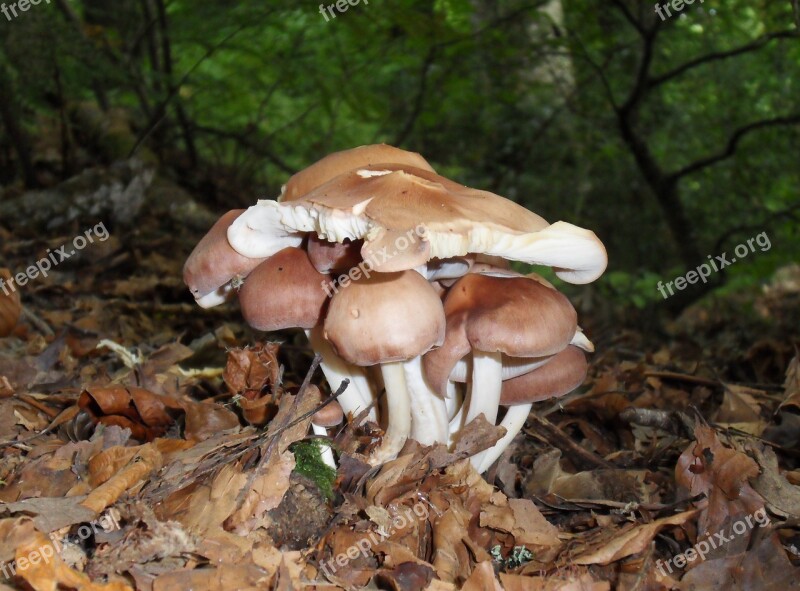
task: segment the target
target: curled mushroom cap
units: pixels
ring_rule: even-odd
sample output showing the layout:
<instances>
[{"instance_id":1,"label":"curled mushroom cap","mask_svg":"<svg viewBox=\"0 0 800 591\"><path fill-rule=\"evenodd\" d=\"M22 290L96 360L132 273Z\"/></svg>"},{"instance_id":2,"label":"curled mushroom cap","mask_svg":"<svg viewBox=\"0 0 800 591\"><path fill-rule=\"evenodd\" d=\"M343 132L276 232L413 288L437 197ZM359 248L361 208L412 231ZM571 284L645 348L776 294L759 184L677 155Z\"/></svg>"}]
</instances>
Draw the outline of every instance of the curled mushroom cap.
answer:
<instances>
[{"instance_id":1,"label":"curled mushroom cap","mask_svg":"<svg viewBox=\"0 0 800 591\"><path fill-rule=\"evenodd\" d=\"M500 425L506 429L506 434L491 448L473 458L473 462L480 472L487 470L508 446L524 425L534 402L546 399L565 395L579 386L585 378L588 367L584 352L573 344L551 358L544 366L517 377L503 382L500 403L509 407Z\"/></svg>"},{"instance_id":2,"label":"curled mushroom cap","mask_svg":"<svg viewBox=\"0 0 800 591\"><path fill-rule=\"evenodd\" d=\"M506 406L531 403L568 394L583 383L588 370L588 365L584 351L573 345L569 345L566 349L555 355L544 365L520 376L507 380L503 382L500 404Z\"/></svg>"},{"instance_id":3,"label":"curled mushroom cap","mask_svg":"<svg viewBox=\"0 0 800 591\"><path fill-rule=\"evenodd\" d=\"M362 146L347 150L336 152L329 155L292 176L284 186L279 201L284 202L296 200L302 197L315 188L344 173L354 169L382 163L391 163L423 169L433 172L433 168L421 155L384 144Z\"/></svg>"},{"instance_id":4,"label":"curled mushroom cap","mask_svg":"<svg viewBox=\"0 0 800 591\"><path fill-rule=\"evenodd\" d=\"M265 259L261 258L252 258L241 255L231 247L227 239L227 229L245 210L230 210L220 218L194 248L183 267L183 279L200 306L207 308L223 303L233 290L228 284L232 279L245 277Z\"/></svg>"},{"instance_id":5,"label":"curled mushroom cap","mask_svg":"<svg viewBox=\"0 0 800 591\"><path fill-rule=\"evenodd\" d=\"M275 224L301 232L312 232L329 241L364 239L363 259L376 259L375 271L391 272L418 267L432 258L447 259L473 252L554 267L558 276L572 283L586 283L594 280L605 270L607 259L605 248L592 232L564 222L549 224L542 218L510 200L488 192L469 188L426 170L391 164L382 164L355 169L319 186L301 198L285 203L261 201L240 218L240 225L268 235ZM230 242L240 253L258 257L263 252L254 236L251 241L240 240L229 231ZM378 258L382 252L388 252L389 256Z\"/></svg>"},{"instance_id":6,"label":"curled mushroom cap","mask_svg":"<svg viewBox=\"0 0 800 591\"><path fill-rule=\"evenodd\" d=\"M441 301L435 291L422 276L412 270L396 273L376 273L362 277L345 285L333 296L324 325L324 334L341 357L354 364L365 366L411 359L441 344L444 338L445 318Z\"/></svg>"},{"instance_id":7,"label":"curled mushroom cap","mask_svg":"<svg viewBox=\"0 0 800 591\"><path fill-rule=\"evenodd\" d=\"M442 346L426 354L423 359L423 370L431 385L440 395L445 396L448 381L457 362L473 350L519 358L537 358L550 356L563 350L574 337L577 327L577 314L568 299L561 293L527 277L497 277L478 274L468 274L457 281L450 289L444 301L444 308L447 320L447 334Z\"/></svg>"},{"instance_id":8,"label":"curled mushroom cap","mask_svg":"<svg viewBox=\"0 0 800 591\"><path fill-rule=\"evenodd\" d=\"M344 419L344 414L341 405L335 400L330 402L318 411L312 415L312 422L317 425L328 428L341 424Z\"/></svg>"},{"instance_id":9,"label":"curled mushroom cap","mask_svg":"<svg viewBox=\"0 0 800 591\"><path fill-rule=\"evenodd\" d=\"M289 328L299 328L310 329L321 323L328 297L322 287L328 280L328 276L320 273L311 265L306 252L298 248L290 247L282 250L262 263L250 274L239 293L239 298L244 318L249 325L258 330L271 331Z\"/></svg>"}]
</instances>

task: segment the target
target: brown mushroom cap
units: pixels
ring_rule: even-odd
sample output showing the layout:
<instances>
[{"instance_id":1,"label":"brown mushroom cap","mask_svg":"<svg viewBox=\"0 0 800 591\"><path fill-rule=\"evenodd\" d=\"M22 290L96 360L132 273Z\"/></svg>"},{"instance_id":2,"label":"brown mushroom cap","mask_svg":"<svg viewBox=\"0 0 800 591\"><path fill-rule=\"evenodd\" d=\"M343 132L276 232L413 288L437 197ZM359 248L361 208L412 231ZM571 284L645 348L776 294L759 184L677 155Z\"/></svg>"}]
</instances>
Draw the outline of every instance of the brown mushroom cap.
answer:
<instances>
[{"instance_id":1,"label":"brown mushroom cap","mask_svg":"<svg viewBox=\"0 0 800 591\"><path fill-rule=\"evenodd\" d=\"M204 296L215 291L226 284L236 276L244 277L266 259L245 257L234 250L230 245L227 238L227 229L245 210L240 209L229 211L218 220L196 246L188 258L183 269L183 278L185 283L189 288L195 299L200 299Z\"/></svg>"},{"instance_id":2,"label":"brown mushroom cap","mask_svg":"<svg viewBox=\"0 0 800 591\"><path fill-rule=\"evenodd\" d=\"M312 421L313 423L327 428L336 426L342 423L344 415L341 405L335 400L334 400L312 415Z\"/></svg>"},{"instance_id":3,"label":"brown mushroom cap","mask_svg":"<svg viewBox=\"0 0 800 591\"><path fill-rule=\"evenodd\" d=\"M570 345L551 359L547 364L530 372L503 382L500 405L508 405L527 404L551 398L564 396L582 384L588 371L588 365L585 353L578 347Z\"/></svg>"},{"instance_id":4,"label":"brown mushroom cap","mask_svg":"<svg viewBox=\"0 0 800 591\"><path fill-rule=\"evenodd\" d=\"M348 241L344 243L330 242L318 238L315 234L311 234L308 239L307 250L310 261L317 270L323 273L335 273L344 272L357 265L363 260L360 253L363 241Z\"/></svg>"},{"instance_id":5,"label":"brown mushroom cap","mask_svg":"<svg viewBox=\"0 0 800 591\"><path fill-rule=\"evenodd\" d=\"M322 322L327 301L327 297L322 285L328 283L329 277L318 272L312 265L305 251L294 247L289 247L282 250L259 265L248 277L239 293L239 298L244 319L249 325L258 330L271 331L289 328L299 328L310 329Z\"/></svg>"},{"instance_id":6,"label":"brown mushroom cap","mask_svg":"<svg viewBox=\"0 0 800 591\"><path fill-rule=\"evenodd\" d=\"M433 168L421 155L384 144L362 146L334 153L329 155L292 176L285 185L279 201L284 202L296 200L302 197L312 190L338 176L354 169L382 163L393 163L403 166L409 166L433 172Z\"/></svg>"},{"instance_id":7,"label":"brown mushroom cap","mask_svg":"<svg viewBox=\"0 0 800 591\"><path fill-rule=\"evenodd\" d=\"M442 303L436 292L421 275L414 271L404 271L397 273L375 273L347 283L332 298L324 326L325 336L340 356L350 363L363 366L411 359L442 343L445 330L445 319Z\"/></svg>"},{"instance_id":8,"label":"brown mushroom cap","mask_svg":"<svg viewBox=\"0 0 800 591\"><path fill-rule=\"evenodd\" d=\"M543 357L555 354L565 349L574 336L577 325L577 313L567 298L559 292L527 277L496 277L470 273L459 280L450 288L444 302L447 325L446 339L441 347L425 355L423 359L423 371L435 391L444 397L449 377L455 364L472 350L494 353L498 352L513 357Z\"/></svg>"}]
</instances>

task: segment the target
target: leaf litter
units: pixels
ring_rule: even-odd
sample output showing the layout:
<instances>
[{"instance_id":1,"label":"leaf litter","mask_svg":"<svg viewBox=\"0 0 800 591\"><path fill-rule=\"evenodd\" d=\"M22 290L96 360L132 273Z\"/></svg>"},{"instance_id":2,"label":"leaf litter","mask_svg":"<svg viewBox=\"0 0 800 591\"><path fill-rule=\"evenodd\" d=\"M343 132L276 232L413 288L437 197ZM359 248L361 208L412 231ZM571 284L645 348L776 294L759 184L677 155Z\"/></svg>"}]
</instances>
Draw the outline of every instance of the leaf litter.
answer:
<instances>
[{"instance_id":1,"label":"leaf litter","mask_svg":"<svg viewBox=\"0 0 800 591\"><path fill-rule=\"evenodd\" d=\"M451 450L409 442L397 459L374 469L365 461L380 432L376 424L354 421L324 442L307 435L311 416L327 394L302 336L288 332L272 342L244 327L235 308L197 312L178 280L181 264L197 237L188 229L172 232L174 258L164 256L164 234L119 232L108 251L80 271L62 270L23 293L19 311L16 300L3 302L3 319L22 317L0 342L0 552L6 588L106 590L253 589L531 590L788 589L798 587L800 496L797 444L800 440L800 367L797 336L783 329L766 334L758 321L726 331L718 317L694 310L684 315L661 342L632 330L593 329L598 352L584 386L564 401L537 404L525 430L488 473L478 475L465 458L503 435L487 423L474 422ZM772 290L754 306L762 315L785 309ZM320 445L332 445L339 456L335 474L320 462ZM727 541L688 561L692 551L721 538ZM2 264L17 269L26 262L12 252Z\"/></svg>"}]
</instances>

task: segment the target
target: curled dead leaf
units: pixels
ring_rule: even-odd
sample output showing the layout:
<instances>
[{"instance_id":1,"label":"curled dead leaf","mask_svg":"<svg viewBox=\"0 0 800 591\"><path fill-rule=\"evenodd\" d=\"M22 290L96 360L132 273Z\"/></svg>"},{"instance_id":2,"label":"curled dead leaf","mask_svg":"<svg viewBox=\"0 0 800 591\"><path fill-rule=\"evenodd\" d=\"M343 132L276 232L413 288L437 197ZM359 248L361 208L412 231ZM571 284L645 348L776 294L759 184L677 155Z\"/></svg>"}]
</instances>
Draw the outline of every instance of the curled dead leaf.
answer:
<instances>
[{"instance_id":1,"label":"curled dead leaf","mask_svg":"<svg viewBox=\"0 0 800 591\"><path fill-rule=\"evenodd\" d=\"M115 502L128 490L147 478L150 474L162 466L162 457L155 444L147 444L139 448L136 453L122 469L114 476L92 491L81 504L99 514L106 508Z\"/></svg>"}]
</instances>

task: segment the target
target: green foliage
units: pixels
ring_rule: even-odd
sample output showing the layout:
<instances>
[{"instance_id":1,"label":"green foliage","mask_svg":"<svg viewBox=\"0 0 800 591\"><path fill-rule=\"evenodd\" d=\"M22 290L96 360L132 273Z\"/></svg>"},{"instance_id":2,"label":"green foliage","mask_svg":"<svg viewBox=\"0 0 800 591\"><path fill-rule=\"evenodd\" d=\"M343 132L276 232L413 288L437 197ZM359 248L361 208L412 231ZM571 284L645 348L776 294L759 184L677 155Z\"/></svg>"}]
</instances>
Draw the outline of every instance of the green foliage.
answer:
<instances>
[{"instance_id":1,"label":"green foliage","mask_svg":"<svg viewBox=\"0 0 800 591\"><path fill-rule=\"evenodd\" d=\"M326 498L333 499L333 486L336 476L336 471L329 467L322 461L321 452L323 444L316 440L298 442L292 445L290 449L294 455L296 463L295 472L312 480L319 488Z\"/></svg>"},{"instance_id":2,"label":"green foliage","mask_svg":"<svg viewBox=\"0 0 800 591\"><path fill-rule=\"evenodd\" d=\"M166 26L157 17L161 0L122 0L111 10L97 0L71 2L82 25L79 30L52 4L35 6L21 18L0 27L0 46L21 106L23 122L34 136L43 116L59 120L58 104L98 99L100 88L111 104L129 110L137 135L170 163L193 140L203 170L224 168L265 197L275 195L289 174L331 151L382 140L424 153L444 175L509 196L551 221L564 220L593 229L608 246L612 271L604 287L640 308L657 295L648 283L685 264L676 255L676 241L632 151L620 133L617 111L635 84L642 59L642 38L616 4L572 0L532 3L521 0L382 0L354 6L326 22L314 2L172 0L165 4ZM651 84L638 107L635 125L657 164L668 174L725 149L734 130L755 121L797 114L800 78L800 40L783 36L726 59L713 59L662 84ZM677 188L702 252L711 252L719 238L732 228L765 225L779 246L767 264L741 265L730 276L764 272L797 257L797 234L779 213L798 203L800 125L761 128L741 139L735 156L681 178ZM701 57L742 47L768 33L791 28L794 17L789 2L733 0L725 3L696 3L660 25L649 74L655 78ZM625 2L648 28L655 22L651 7ZM165 68L165 47L169 48L171 69ZM197 175L190 172L183 181L191 185Z\"/></svg>"}]
</instances>

